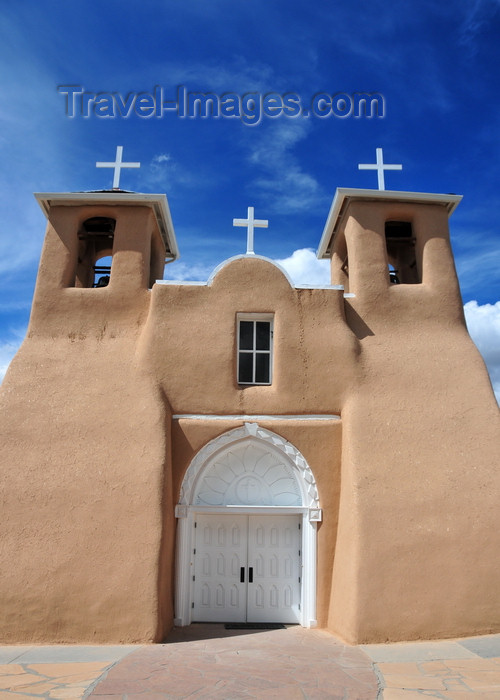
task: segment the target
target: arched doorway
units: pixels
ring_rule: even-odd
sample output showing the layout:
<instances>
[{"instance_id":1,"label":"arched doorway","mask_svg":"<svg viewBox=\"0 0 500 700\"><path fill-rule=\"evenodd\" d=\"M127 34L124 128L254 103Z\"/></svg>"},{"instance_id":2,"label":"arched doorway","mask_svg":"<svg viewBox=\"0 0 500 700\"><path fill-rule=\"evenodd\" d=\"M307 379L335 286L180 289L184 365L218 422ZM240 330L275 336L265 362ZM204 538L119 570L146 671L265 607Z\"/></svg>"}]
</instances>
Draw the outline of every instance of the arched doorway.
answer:
<instances>
[{"instance_id":1,"label":"arched doorway","mask_svg":"<svg viewBox=\"0 0 500 700\"><path fill-rule=\"evenodd\" d=\"M290 442L254 423L245 423L242 427L226 432L210 442L195 456L184 477L176 513L178 519L176 577L176 625L183 626L195 621L244 622L295 622L307 627L316 626L316 529L321 513L315 479L304 457Z\"/></svg>"}]
</instances>

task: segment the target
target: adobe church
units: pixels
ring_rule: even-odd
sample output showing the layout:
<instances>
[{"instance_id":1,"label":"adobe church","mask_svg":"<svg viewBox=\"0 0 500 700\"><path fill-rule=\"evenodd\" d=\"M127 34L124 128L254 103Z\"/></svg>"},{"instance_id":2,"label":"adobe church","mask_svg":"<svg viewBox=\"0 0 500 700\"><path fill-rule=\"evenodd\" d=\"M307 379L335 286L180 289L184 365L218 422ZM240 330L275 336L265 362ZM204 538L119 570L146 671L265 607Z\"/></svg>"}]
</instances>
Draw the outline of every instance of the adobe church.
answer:
<instances>
[{"instance_id":1,"label":"adobe church","mask_svg":"<svg viewBox=\"0 0 500 700\"><path fill-rule=\"evenodd\" d=\"M0 642L5 643L161 642L171 628L197 621L290 623L326 628L351 644L464 636L500 631L499 413L486 368L467 331L449 238L448 219L459 202L460 196L379 190L337 189L319 244L318 257L331 260L331 285L295 286L279 266L253 252L250 235L259 224L250 208L247 220L249 251L220 264L206 284L162 281L166 261L175 265L178 249L166 195L129 193L117 188L108 191L35 195L48 220L27 337L8 370L1 391L2 478L1 483ZM110 271L101 265L111 255Z\"/></svg>"}]
</instances>

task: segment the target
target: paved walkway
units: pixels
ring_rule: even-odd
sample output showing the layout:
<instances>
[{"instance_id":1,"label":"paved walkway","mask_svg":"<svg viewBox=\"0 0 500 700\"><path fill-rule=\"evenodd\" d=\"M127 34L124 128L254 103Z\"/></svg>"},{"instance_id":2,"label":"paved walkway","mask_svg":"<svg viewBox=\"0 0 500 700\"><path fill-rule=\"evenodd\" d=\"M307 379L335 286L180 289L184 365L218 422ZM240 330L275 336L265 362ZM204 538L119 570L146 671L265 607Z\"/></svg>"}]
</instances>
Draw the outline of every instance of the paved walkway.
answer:
<instances>
[{"instance_id":1,"label":"paved walkway","mask_svg":"<svg viewBox=\"0 0 500 700\"><path fill-rule=\"evenodd\" d=\"M439 698L443 700L500 700L500 634L457 640L379 645L364 645L360 647L372 660L382 682L383 692L383 700L420 700L424 697Z\"/></svg>"},{"instance_id":2,"label":"paved walkway","mask_svg":"<svg viewBox=\"0 0 500 700\"><path fill-rule=\"evenodd\" d=\"M353 647L345 645L327 632L296 627L272 631L226 631L222 625L200 625L175 630L163 645L111 646L18 646L0 647L0 700L32 700L36 698L59 700L177 700L181 698L231 700L242 698L275 698L286 700L413 700L432 697L444 700L500 700L500 635L450 641L407 643Z\"/></svg>"},{"instance_id":3,"label":"paved walkway","mask_svg":"<svg viewBox=\"0 0 500 700\"><path fill-rule=\"evenodd\" d=\"M135 646L90 646L59 645L55 646L0 646L0 700L33 700L33 698L42 698L62 700L80 700L103 673L139 647Z\"/></svg>"}]
</instances>

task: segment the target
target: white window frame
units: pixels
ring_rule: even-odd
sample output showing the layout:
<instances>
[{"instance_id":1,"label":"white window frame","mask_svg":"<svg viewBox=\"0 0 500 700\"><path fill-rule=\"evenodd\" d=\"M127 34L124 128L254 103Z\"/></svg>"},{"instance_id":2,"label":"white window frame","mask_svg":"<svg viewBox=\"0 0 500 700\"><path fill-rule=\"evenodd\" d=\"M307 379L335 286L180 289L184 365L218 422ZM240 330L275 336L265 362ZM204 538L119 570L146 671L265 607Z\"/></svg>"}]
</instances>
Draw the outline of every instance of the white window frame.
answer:
<instances>
[{"instance_id":1,"label":"white window frame","mask_svg":"<svg viewBox=\"0 0 500 700\"><path fill-rule=\"evenodd\" d=\"M238 313L236 320L237 348L237 360L236 375L237 383L242 386L268 386L272 384L273 374L273 344L274 314L266 313ZM267 322L270 326L270 345L269 350L257 350L255 346L256 344L256 329L254 325L254 346L252 350L240 349L240 321L260 322ZM248 354L252 354L253 358L253 368L252 375L255 379L256 356L259 354L265 354L269 355L269 381L263 382L258 382L254 381L248 382L243 382L239 381L239 375L240 353Z\"/></svg>"}]
</instances>

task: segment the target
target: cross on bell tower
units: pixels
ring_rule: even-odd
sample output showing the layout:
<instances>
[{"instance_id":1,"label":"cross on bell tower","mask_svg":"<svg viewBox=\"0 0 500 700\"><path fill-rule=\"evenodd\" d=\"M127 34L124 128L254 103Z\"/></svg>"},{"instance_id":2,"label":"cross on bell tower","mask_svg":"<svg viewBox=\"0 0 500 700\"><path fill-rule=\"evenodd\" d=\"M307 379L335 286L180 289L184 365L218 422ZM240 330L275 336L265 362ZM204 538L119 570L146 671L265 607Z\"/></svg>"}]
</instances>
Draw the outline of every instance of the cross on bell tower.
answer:
<instances>
[{"instance_id":1,"label":"cross on bell tower","mask_svg":"<svg viewBox=\"0 0 500 700\"><path fill-rule=\"evenodd\" d=\"M358 170L377 170L378 180L378 190L385 190L384 170L402 170L402 164L384 164L383 159L383 148L376 148L376 164L358 164Z\"/></svg>"},{"instance_id":2,"label":"cross on bell tower","mask_svg":"<svg viewBox=\"0 0 500 700\"><path fill-rule=\"evenodd\" d=\"M254 228L257 227L268 228L268 220L258 220L254 218L254 207L248 207L247 214L247 219L233 219L233 226L242 226L247 228L247 254L254 254Z\"/></svg>"},{"instance_id":3,"label":"cross on bell tower","mask_svg":"<svg viewBox=\"0 0 500 700\"><path fill-rule=\"evenodd\" d=\"M96 167L101 168L114 168L113 189L119 189L119 185L121 170L123 168L140 168L140 162L131 162L127 163L122 161L123 147L121 146L117 146L115 162L96 162Z\"/></svg>"}]
</instances>

